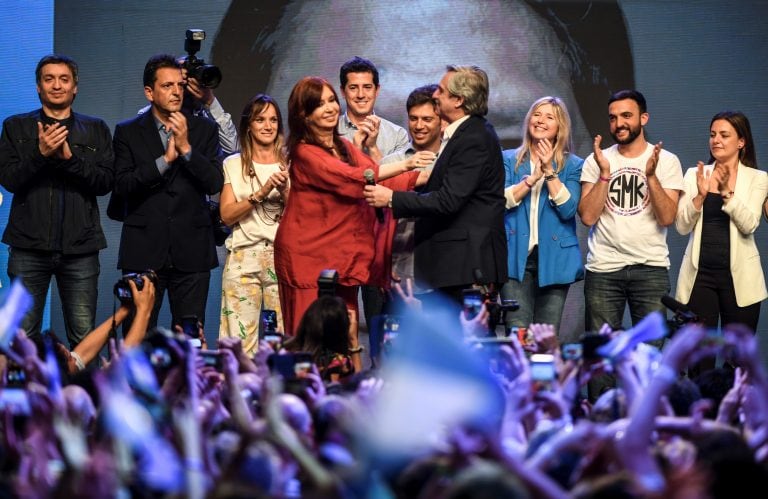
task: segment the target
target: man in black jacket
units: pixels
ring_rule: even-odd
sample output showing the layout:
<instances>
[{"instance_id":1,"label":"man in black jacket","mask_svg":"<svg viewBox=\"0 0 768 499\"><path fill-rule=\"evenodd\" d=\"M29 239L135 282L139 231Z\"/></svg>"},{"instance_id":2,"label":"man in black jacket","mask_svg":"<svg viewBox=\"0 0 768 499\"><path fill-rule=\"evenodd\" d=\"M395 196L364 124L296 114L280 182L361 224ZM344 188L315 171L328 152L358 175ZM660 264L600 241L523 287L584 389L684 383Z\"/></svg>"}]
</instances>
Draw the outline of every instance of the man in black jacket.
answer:
<instances>
[{"instance_id":1,"label":"man in black jacket","mask_svg":"<svg viewBox=\"0 0 768 499\"><path fill-rule=\"evenodd\" d=\"M72 348L94 327L99 271L98 251L106 247L96 197L110 192L113 181L113 156L109 128L102 120L76 113L71 109L78 87L78 66L72 59L61 55L47 55L40 60L36 68L37 89L42 108L28 113L11 116L5 120L0 141L0 184L14 195L9 220L2 239L10 248L8 274L11 279L20 277L34 298L34 305L21 324L30 336L38 335L51 276L55 276L64 314L66 334Z\"/></svg>"},{"instance_id":2,"label":"man in black jacket","mask_svg":"<svg viewBox=\"0 0 768 499\"><path fill-rule=\"evenodd\" d=\"M474 66L448 66L446 74L442 78L434 95L441 118L447 122L440 153L428 181L422 192L393 192L381 185L365 187L365 196L370 204L377 207L390 206L396 218L417 217L415 228L415 272L417 281L426 283L457 301L461 299L461 290L470 286L477 280L476 269L482 273L483 284L505 282L507 271L507 249L504 224L504 169L499 141L493 127L484 117L488 111L488 78L483 70Z\"/></svg>"},{"instance_id":3,"label":"man in black jacket","mask_svg":"<svg viewBox=\"0 0 768 499\"><path fill-rule=\"evenodd\" d=\"M156 301L150 324L155 326L165 290L168 290L171 312L175 324L185 317L194 316L203 322L211 269L218 265L206 195L220 192L223 182L217 124L209 119L182 113L184 81L179 64L172 55L157 55L149 59L144 70L144 94L151 104L150 110L116 126L114 136L115 162L115 193L125 200L123 225L117 266L125 272L138 272L151 269L157 273Z\"/></svg>"}]
</instances>

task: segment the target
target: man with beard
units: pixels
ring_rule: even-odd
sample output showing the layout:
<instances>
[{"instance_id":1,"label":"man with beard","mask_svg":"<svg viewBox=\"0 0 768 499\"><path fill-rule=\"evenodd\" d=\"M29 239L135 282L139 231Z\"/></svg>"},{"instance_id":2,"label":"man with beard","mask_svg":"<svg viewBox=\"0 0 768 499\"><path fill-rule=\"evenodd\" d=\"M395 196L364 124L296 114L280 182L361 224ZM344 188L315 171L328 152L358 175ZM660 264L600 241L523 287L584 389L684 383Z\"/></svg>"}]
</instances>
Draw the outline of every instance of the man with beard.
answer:
<instances>
[{"instance_id":1,"label":"man with beard","mask_svg":"<svg viewBox=\"0 0 768 499\"><path fill-rule=\"evenodd\" d=\"M610 132L616 144L604 150L600 150L601 136L595 136L592 154L585 161L581 177L583 189L578 211L583 223L590 226L585 283L586 330L598 331L604 323L615 329L621 328L625 305L629 305L633 325L654 310L664 310L659 299L670 291L668 271L670 264L665 228L674 222L679 194L683 187L681 164L675 155L661 148L662 142L654 145L646 141L644 128L649 119L644 96L636 90L622 90L610 96L608 109Z\"/></svg>"}]
</instances>

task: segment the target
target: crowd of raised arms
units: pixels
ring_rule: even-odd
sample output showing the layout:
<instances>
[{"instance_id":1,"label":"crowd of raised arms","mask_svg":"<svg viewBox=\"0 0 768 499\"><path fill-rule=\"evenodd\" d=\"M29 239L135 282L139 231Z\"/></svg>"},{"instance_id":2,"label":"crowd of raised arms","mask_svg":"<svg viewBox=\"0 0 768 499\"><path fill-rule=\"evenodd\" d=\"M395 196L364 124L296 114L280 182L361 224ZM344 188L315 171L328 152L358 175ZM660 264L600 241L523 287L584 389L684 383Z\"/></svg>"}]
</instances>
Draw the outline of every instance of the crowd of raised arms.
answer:
<instances>
[{"instance_id":1,"label":"crowd of raised arms","mask_svg":"<svg viewBox=\"0 0 768 499\"><path fill-rule=\"evenodd\" d=\"M561 97L543 96L532 103L524 120L519 148L503 150L488 115L490 78L479 66L451 65L408 95L406 129L375 114L380 75L373 62L357 56L341 65L338 85L311 75L295 83L286 104L257 92L234 120L221 106L210 83L184 57L156 54L146 63L142 82L149 105L111 130L102 120L74 112L79 66L67 56L43 56L34 71L41 108L4 119L0 141L0 185L13 196L2 240L9 247L8 274L12 282L0 304L0 492L11 497L360 497L435 498L759 497L768 476L768 375L755 338L761 303L768 295L754 234L768 208L768 174L758 169L749 120L741 111L719 111L709 122L709 158L684 171L676 155L645 139L650 116L643 93L629 88L606 95L611 147L598 134L585 160L573 151L570 113ZM121 223L114 314L96 324L100 251L106 247L97 197L110 195L106 216ZM562 315L571 284L584 280L585 333L576 335ZM219 333L205 329L211 269L223 265ZM51 277L56 278L65 334L40 330ZM690 237L672 290L667 227ZM166 291L173 321L169 329L157 326ZM578 222L589 227L585 252L577 234Z\"/></svg>"}]
</instances>

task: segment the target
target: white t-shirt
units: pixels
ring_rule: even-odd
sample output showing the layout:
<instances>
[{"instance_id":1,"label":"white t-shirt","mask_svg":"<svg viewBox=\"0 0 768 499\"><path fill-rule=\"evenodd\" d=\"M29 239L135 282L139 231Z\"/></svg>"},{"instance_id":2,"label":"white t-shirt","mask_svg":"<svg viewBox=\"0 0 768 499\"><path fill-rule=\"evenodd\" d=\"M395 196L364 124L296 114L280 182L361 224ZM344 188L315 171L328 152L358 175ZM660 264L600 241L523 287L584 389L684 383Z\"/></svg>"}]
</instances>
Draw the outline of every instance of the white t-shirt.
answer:
<instances>
[{"instance_id":1,"label":"white t-shirt","mask_svg":"<svg viewBox=\"0 0 768 499\"><path fill-rule=\"evenodd\" d=\"M670 264L666 238L667 230L656 222L650 202L645 173L646 164L655 147L649 143L643 155L633 158L622 157L616 144L602 151L611 168L609 190L605 206L596 224L591 227L588 239L587 270L594 272L612 272L629 265L641 264L669 268ZM683 190L684 186L681 164L677 156L665 150L661 150L655 175L664 189ZM592 153L586 159L582 170L581 181L595 183L599 181L600 171Z\"/></svg>"},{"instance_id":2,"label":"white t-shirt","mask_svg":"<svg viewBox=\"0 0 768 499\"><path fill-rule=\"evenodd\" d=\"M232 233L225 243L227 249L231 250L255 244L263 240L273 243L279 223L269 220L277 213L282 214L282 201L277 190L273 189L261 205L258 205L253 209L242 219L232 227ZM224 184L230 184L237 201L246 200L253 193L260 189L259 180L263 186L270 176L281 169L279 163L269 164L263 164L251 162L257 177L252 179L247 175L243 179L241 156L237 153L226 158L223 163Z\"/></svg>"}]
</instances>

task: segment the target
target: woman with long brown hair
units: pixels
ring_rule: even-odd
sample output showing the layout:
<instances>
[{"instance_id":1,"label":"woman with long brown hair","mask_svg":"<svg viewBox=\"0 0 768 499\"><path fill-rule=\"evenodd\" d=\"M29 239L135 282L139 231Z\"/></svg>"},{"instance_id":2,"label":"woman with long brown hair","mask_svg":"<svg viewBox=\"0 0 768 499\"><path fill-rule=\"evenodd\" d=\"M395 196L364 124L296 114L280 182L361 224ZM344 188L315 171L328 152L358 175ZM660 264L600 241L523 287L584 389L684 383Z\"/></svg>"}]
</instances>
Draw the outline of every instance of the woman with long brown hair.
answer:
<instances>
[{"instance_id":1,"label":"woman with long brown hair","mask_svg":"<svg viewBox=\"0 0 768 499\"><path fill-rule=\"evenodd\" d=\"M249 101L241 115L239 126L242 148L241 153L229 156L224 162L224 184L221 195L220 209L222 219L233 230L226 242L227 256L222 278L222 299L220 337L241 337L245 352L252 353L258 349L258 333L262 308L277 311L278 326L282 323L276 272L274 268L274 240L289 192L289 185L282 119L278 104L268 95L258 94Z\"/></svg>"}]
</instances>

